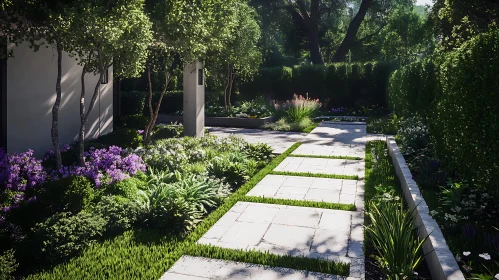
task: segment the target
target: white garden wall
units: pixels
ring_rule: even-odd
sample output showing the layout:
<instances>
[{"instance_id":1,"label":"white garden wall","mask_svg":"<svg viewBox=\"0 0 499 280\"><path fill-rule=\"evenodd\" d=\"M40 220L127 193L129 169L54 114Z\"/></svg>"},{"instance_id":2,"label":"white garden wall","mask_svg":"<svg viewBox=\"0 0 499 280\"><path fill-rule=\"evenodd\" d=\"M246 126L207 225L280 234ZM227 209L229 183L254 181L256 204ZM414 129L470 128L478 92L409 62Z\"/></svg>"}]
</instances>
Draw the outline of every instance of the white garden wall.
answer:
<instances>
[{"instance_id":1,"label":"white garden wall","mask_svg":"<svg viewBox=\"0 0 499 280\"><path fill-rule=\"evenodd\" d=\"M21 152L32 148L38 156L42 156L46 150L51 147L51 135L52 107L56 97L55 88L57 73L57 52L51 47L47 48L42 47L37 53L30 49L27 43L16 47L13 43L8 45L8 49L13 50L14 57L7 59L7 152ZM77 139L79 128L79 101L81 89L80 79L82 67L77 65L76 61L65 53L62 62L62 97L59 115L59 132L61 145ZM112 131L113 123L113 94L112 69L109 69L109 83L100 85L100 95L87 123L87 138L93 138ZM88 74L85 80L86 90L86 103L88 108L98 76Z\"/></svg>"}]
</instances>

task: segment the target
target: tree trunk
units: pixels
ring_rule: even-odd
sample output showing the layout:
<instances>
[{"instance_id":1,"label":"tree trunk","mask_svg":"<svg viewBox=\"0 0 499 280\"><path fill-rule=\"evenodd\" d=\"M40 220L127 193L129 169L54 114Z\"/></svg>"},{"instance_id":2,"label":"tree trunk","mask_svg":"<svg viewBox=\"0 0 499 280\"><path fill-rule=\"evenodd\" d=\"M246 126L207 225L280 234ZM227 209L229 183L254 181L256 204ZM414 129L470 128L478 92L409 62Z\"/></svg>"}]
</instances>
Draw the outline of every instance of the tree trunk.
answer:
<instances>
[{"instance_id":1,"label":"tree trunk","mask_svg":"<svg viewBox=\"0 0 499 280\"><path fill-rule=\"evenodd\" d=\"M60 148L59 143L59 133L58 125L59 115L59 110L62 94L61 84L62 70L62 47L61 43L57 40L56 42L57 56L57 69L56 92L56 99L53 106L52 111L52 123L51 134L53 147L55 155L56 163L56 170L60 170L62 167L62 160Z\"/></svg>"},{"instance_id":2,"label":"tree trunk","mask_svg":"<svg viewBox=\"0 0 499 280\"><path fill-rule=\"evenodd\" d=\"M235 76L234 70L229 66L229 84L228 95L228 99L229 109L232 110L231 103L231 96L233 84Z\"/></svg>"},{"instance_id":3,"label":"tree trunk","mask_svg":"<svg viewBox=\"0 0 499 280\"><path fill-rule=\"evenodd\" d=\"M363 21L371 3L374 0L362 0L359 10L355 16L352 20L349 26L346 34L341 44L336 51L332 58L332 62L342 62L344 61L349 50L352 45L355 41L357 36L358 31L362 22Z\"/></svg>"},{"instance_id":4,"label":"tree trunk","mask_svg":"<svg viewBox=\"0 0 499 280\"><path fill-rule=\"evenodd\" d=\"M230 105L230 103L228 104L227 100L229 84L230 84L230 66L228 63L227 68L227 75L225 83L226 83L224 87L224 103L226 110Z\"/></svg>"},{"instance_id":5,"label":"tree trunk","mask_svg":"<svg viewBox=\"0 0 499 280\"><path fill-rule=\"evenodd\" d=\"M84 151L85 127L85 89L85 82L84 80L86 72L86 65L84 65L82 70L81 79L81 83L80 104L80 127L79 136L78 140L79 148L78 162L80 166L85 166Z\"/></svg>"},{"instance_id":6,"label":"tree trunk","mask_svg":"<svg viewBox=\"0 0 499 280\"><path fill-rule=\"evenodd\" d=\"M153 111L152 102L152 83L150 75L150 69L148 66L148 74L149 96L149 101L148 99L149 106L150 118L144 132L143 137L144 144L148 145L151 141L152 131L154 128L159 112L160 107L162 102L162 100L165 95L171 78L171 73L167 70L165 73L165 84L164 88L161 93L160 97Z\"/></svg>"},{"instance_id":7,"label":"tree trunk","mask_svg":"<svg viewBox=\"0 0 499 280\"><path fill-rule=\"evenodd\" d=\"M324 64L324 62L320 47L319 41L318 30L318 26L313 26L313 30L307 31L307 34L309 43L309 47L311 58L313 64Z\"/></svg>"}]
</instances>

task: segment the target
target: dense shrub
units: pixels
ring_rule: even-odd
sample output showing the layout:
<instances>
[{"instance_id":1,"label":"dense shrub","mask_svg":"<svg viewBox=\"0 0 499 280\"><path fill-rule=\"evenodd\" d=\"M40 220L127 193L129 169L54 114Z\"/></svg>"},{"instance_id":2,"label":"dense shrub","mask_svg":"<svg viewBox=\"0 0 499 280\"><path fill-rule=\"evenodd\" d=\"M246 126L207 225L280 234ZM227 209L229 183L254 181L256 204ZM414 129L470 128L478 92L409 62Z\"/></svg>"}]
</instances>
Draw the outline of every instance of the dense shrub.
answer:
<instances>
[{"instance_id":1,"label":"dense shrub","mask_svg":"<svg viewBox=\"0 0 499 280\"><path fill-rule=\"evenodd\" d=\"M101 146L107 147L112 145L121 147L126 148L134 148L139 147L142 143L142 137L138 130L134 129L126 128L120 128L108 134L102 136L96 139L91 140L89 144L91 146L97 146L97 147Z\"/></svg>"},{"instance_id":2,"label":"dense shrub","mask_svg":"<svg viewBox=\"0 0 499 280\"><path fill-rule=\"evenodd\" d=\"M123 92L122 90L121 95L120 105L121 111L121 115L135 115L142 114L144 110L146 97L146 92L141 91L137 91Z\"/></svg>"},{"instance_id":3,"label":"dense shrub","mask_svg":"<svg viewBox=\"0 0 499 280\"><path fill-rule=\"evenodd\" d=\"M38 254L43 255L42 259L51 262L56 262L75 255L87 247L97 238L101 236L105 229L106 221L102 216L86 211L82 211L75 215L68 212L57 213L42 223L37 224L33 229L34 239L39 249Z\"/></svg>"},{"instance_id":4,"label":"dense shrub","mask_svg":"<svg viewBox=\"0 0 499 280\"><path fill-rule=\"evenodd\" d=\"M260 95L268 95L276 99L282 100L289 99L293 93L292 80L293 72L293 68L282 66L284 67L279 67L261 68L252 81L247 83L242 83L239 88L239 89L244 99L252 99Z\"/></svg>"},{"instance_id":5,"label":"dense shrub","mask_svg":"<svg viewBox=\"0 0 499 280\"><path fill-rule=\"evenodd\" d=\"M184 132L184 128L183 125L179 124L174 124L168 125L160 124L155 127L154 131L152 136L154 141L167 138L174 138L183 136Z\"/></svg>"},{"instance_id":6,"label":"dense shrub","mask_svg":"<svg viewBox=\"0 0 499 280\"><path fill-rule=\"evenodd\" d=\"M498 191L499 184L496 177L499 172L499 164L497 160L499 155L499 31L492 32L476 36L456 51L448 55L440 71L440 82L442 86L442 93L439 97L435 109L436 115L430 127L437 141L437 153L465 178L485 186L494 186L494 190Z\"/></svg>"},{"instance_id":7,"label":"dense shrub","mask_svg":"<svg viewBox=\"0 0 499 280\"><path fill-rule=\"evenodd\" d=\"M272 158L273 151L272 147L267 144L262 143L258 143L256 144L248 144L246 150L245 148L243 152L247 155L246 156L252 159L257 161L257 162L265 164L270 161L273 157Z\"/></svg>"},{"instance_id":8,"label":"dense shrub","mask_svg":"<svg viewBox=\"0 0 499 280\"><path fill-rule=\"evenodd\" d=\"M0 254L0 279L3 280L14 280L15 278L12 274L15 272L18 266L15 259L13 250L8 250Z\"/></svg>"},{"instance_id":9,"label":"dense shrub","mask_svg":"<svg viewBox=\"0 0 499 280\"><path fill-rule=\"evenodd\" d=\"M240 92L248 99L254 98L260 94L269 95L278 100L285 100L290 98L294 94L299 94L304 95L308 93L310 98L319 98L324 104L325 108L338 107L342 106L351 107L362 105L375 105L386 106L386 87L390 74L393 70L393 65L386 63L370 63L358 64L337 63L326 66L320 65L300 65L293 68L282 67L274 68L262 68L253 81L240 85Z\"/></svg>"},{"instance_id":10,"label":"dense shrub","mask_svg":"<svg viewBox=\"0 0 499 280\"><path fill-rule=\"evenodd\" d=\"M106 232L112 234L117 234L122 232L131 228L132 226L137 220L141 212L141 210L137 202L127 198L119 196L104 196L94 208L94 212L96 215L100 215L107 221L106 226ZM134 195L134 199L136 199L138 195Z\"/></svg>"},{"instance_id":11,"label":"dense shrub","mask_svg":"<svg viewBox=\"0 0 499 280\"><path fill-rule=\"evenodd\" d=\"M390 104L394 113L400 117L409 117L416 114L423 118L423 122L427 123L427 119L432 117L433 109L432 105L438 93L437 67L432 59L426 59L426 60L415 62L401 69L394 72L390 78L389 87L389 94Z\"/></svg>"},{"instance_id":12,"label":"dense shrub","mask_svg":"<svg viewBox=\"0 0 499 280\"><path fill-rule=\"evenodd\" d=\"M137 130L144 130L149 121L149 117L141 114L138 114L134 115L126 115L120 116L117 122L117 126L123 128L127 128Z\"/></svg>"},{"instance_id":13,"label":"dense shrub","mask_svg":"<svg viewBox=\"0 0 499 280\"><path fill-rule=\"evenodd\" d=\"M497 191L498 185L495 175L499 173L499 166L497 159L499 152L499 82L497 78L499 74L499 31L492 31L475 36L457 50L444 54L437 60L428 60L410 65L394 73L390 81L390 99L395 112L403 116L420 115L429 127L430 132L435 139L435 147L438 158L444 162L451 169L458 172L464 181L472 182L479 186L488 186Z\"/></svg>"},{"instance_id":14,"label":"dense shrub","mask_svg":"<svg viewBox=\"0 0 499 280\"><path fill-rule=\"evenodd\" d=\"M137 178L131 177L133 178L126 179L122 181L116 182L106 187L105 191L104 189L104 194L108 194L121 196L127 198L133 199L136 198L138 190L140 189L144 189L146 184L147 183Z\"/></svg>"},{"instance_id":15,"label":"dense shrub","mask_svg":"<svg viewBox=\"0 0 499 280\"><path fill-rule=\"evenodd\" d=\"M243 154L237 152L233 152L229 154L225 154L216 157L212 160L208 166L207 170L209 175L220 179L224 179L228 183L232 185L233 189L236 189L243 185L256 171L258 164L255 160L250 159Z\"/></svg>"},{"instance_id":16,"label":"dense shrub","mask_svg":"<svg viewBox=\"0 0 499 280\"><path fill-rule=\"evenodd\" d=\"M218 181L196 176L188 175L182 178L178 172L176 178L163 173L153 175L150 181L149 190L141 192L139 197L138 202L145 216L142 220L146 225L171 231L178 232L185 232L191 230L210 209L220 203L222 198L228 196L229 193L227 185L223 184Z\"/></svg>"},{"instance_id":17,"label":"dense shrub","mask_svg":"<svg viewBox=\"0 0 499 280\"><path fill-rule=\"evenodd\" d=\"M48 210L52 213L59 212L66 212L77 213L84 209L88 208L94 198L94 190L91 183L87 178L80 176L71 176L58 180L51 181L45 184L43 190L38 196L38 198L42 204L49 208Z\"/></svg>"}]
</instances>

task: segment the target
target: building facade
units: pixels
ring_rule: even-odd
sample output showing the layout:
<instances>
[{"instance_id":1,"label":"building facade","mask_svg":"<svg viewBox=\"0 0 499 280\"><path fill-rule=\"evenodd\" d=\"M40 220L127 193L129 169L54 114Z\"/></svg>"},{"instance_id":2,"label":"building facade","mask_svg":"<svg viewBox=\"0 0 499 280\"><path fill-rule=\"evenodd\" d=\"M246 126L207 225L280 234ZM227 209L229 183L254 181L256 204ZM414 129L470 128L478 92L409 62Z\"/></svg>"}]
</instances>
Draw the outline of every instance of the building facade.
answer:
<instances>
[{"instance_id":1,"label":"building facade","mask_svg":"<svg viewBox=\"0 0 499 280\"><path fill-rule=\"evenodd\" d=\"M17 46L8 43L6 48L13 51L13 57L0 61L0 147L4 148L9 152L22 152L32 148L40 158L52 145L51 135L52 117L52 109L56 96L55 90L57 74L57 52L51 47L42 47L36 53L30 48L28 42ZM77 139L80 125L80 115L79 110L81 87L80 77L81 78L82 67L74 59L64 52L62 62L62 77L61 82L62 96L59 114L59 137L61 145L69 143ZM113 95L113 72L111 67L107 74L107 78L99 87L99 96L86 125L87 139L95 138L112 131L113 127ZM88 109L98 77L87 73L85 80L86 93L84 98Z\"/></svg>"}]
</instances>

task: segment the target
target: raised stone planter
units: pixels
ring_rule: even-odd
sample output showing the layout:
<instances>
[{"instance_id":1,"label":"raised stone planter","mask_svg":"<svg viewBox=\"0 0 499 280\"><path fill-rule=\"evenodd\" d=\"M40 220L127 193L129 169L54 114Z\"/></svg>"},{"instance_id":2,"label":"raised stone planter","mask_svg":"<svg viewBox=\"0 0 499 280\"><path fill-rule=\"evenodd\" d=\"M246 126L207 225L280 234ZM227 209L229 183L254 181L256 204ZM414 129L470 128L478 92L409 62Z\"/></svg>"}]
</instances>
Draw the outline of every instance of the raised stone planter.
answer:
<instances>
[{"instance_id":1,"label":"raised stone planter","mask_svg":"<svg viewBox=\"0 0 499 280\"><path fill-rule=\"evenodd\" d=\"M436 221L430 216L428 206L415 182L403 156L398 147L393 136L387 136L386 141L389 153L393 161L397 176L400 181L404 196L409 208L415 208L415 217L418 228L418 233L421 238L425 238L430 235L423 245L423 251L433 280L438 280L448 279L455 280L464 280L465 278L460 269L452 253L449 248L441 231Z\"/></svg>"},{"instance_id":2,"label":"raised stone planter","mask_svg":"<svg viewBox=\"0 0 499 280\"><path fill-rule=\"evenodd\" d=\"M231 127L255 128L259 128L264 125L273 122L277 119L275 117L257 118L248 118L226 117L205 117L205 125L208 126ZM157 120L156 124L165 123L176 123L174 122L183 123L183 116L175 116L165 115L159 114Z\"/></svg>"}]
</instances>

